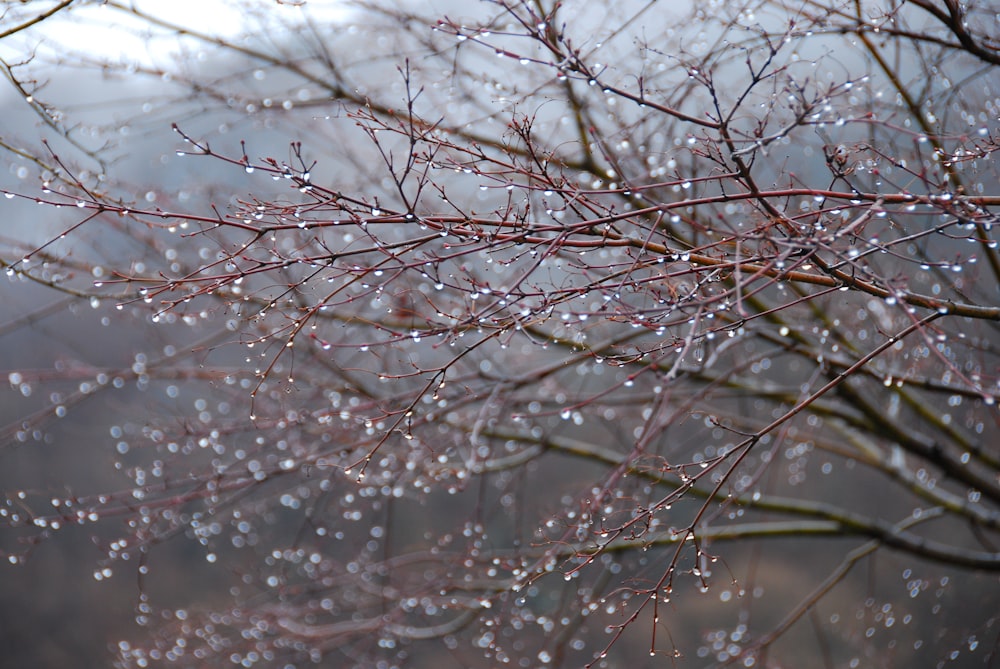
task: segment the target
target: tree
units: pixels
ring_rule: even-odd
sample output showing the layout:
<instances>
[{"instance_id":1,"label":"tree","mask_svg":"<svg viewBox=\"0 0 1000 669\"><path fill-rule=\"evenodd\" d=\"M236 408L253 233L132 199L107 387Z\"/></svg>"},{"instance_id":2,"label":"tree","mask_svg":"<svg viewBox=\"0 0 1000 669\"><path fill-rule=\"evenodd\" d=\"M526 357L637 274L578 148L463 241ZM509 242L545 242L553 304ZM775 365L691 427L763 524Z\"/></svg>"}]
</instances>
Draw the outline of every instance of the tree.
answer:
<instances>
[{"instance_id":1,"label":"tree","mask_svg":"<svg viewBox=\"0 0 1000 669\"><path fill-rule=\"evenodd\" d=\"M7 443L44 440L58 419L117 401L131 414L109 422L112 444L91 444L126 482L84 492L71 482L10 484L0 511L6 560L18 565L61 527L94 526L99 578L130 569L140 576L137 617L149 634L116 646L119 666L306 666L312 663L364 666L623 666L628 662L701 666L899 666L996 662L1000 510L997 394L1000 263L996 238L999 35L991 3L920 0L707 3L496 1L466 7L365 1L344 20L318 21L314 3L266 5L240 35L217 33L111 0L99 10L176 52L130 63L52 49L42 40L56 20L86 20L86 9L58 2L45 11L8 2L5 39L28 55L3 61L8 81L38 116L37 136L2 137L17 182L4 188L12 212L46 212L56 232L7 238L1 261L16 290L39 286L63 296L58 308L93 305L129 357L118 368L79 357L9 371L12 394L45 398L10 424ZM154 596L158 549L186 540L233 575L229 600L162 606ZM83 93L44 85L53 64L104 72L111 87L149 78L160 82L137 116L72 105ZM135 161L138 154L185 171L182 175Z\"/></svg>"}]
</instances>

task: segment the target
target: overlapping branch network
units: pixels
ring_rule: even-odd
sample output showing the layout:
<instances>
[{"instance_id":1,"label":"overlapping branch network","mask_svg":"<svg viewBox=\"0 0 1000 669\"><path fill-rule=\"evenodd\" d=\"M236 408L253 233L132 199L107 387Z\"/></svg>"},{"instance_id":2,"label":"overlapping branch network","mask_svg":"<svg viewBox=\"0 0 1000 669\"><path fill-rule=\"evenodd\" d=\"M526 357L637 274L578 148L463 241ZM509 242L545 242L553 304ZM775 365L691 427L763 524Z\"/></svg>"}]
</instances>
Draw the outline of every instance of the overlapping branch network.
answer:
<instances>
[{"instance_id":1,"label":"overlapping branch network","mask_svg":"<svg viewBox=\"0 0 1000 669\"><path fill-rule=\"evenodd\" d=\"M175 124L178 158L193 171L223 165L253 194L190 206L164 192L151 207L87 182L55 154L35 156L47 172L43 193L8 194L77 213L67 234L117 230L139 249L130 262L82 263L61 252L62 237L2 261L9 274L149 316L156 328L186 323L215 330L191 348L233 358L205 377L237 412L204 420L154 421L131 438L158 456L161 467L125 466L135 485L119 493L67 498L45 513L24 496L8 499L8 524L44 528L116 514L132 518L127 540L108 549L108 563L185 532L206 545L224 531L247 543L253 518L276 506L301 514L297 536L268 560L256 606L164 631L159 646L197 637L208 655L241 637L287 656L338 651L375 632L389 640L469 635L498 656L508 652L492 629L519 629L558 571L576 587L563 591L567 638L543 634L530 641L550 655L570 653L592 613L610 637L580 646L599 660L636 620L660 621L661 609L686 582L707 588L726 541L781 537L851 537L866 540L778 626L746 642L734 657L750 657L772 643L877 547L960 568L999 570L1000 458L990 446L997 422L997 281L995 127L973 112L952 123L948 99L990 107L970 85L922 88L888 53L939 49L934 65L979 80L995 44L978 22L961 22L962 7L915 2L913 12L769 3L724 22L699 14L699 45L669 50L634 28L651 18L653 2L600 27L559 3L496 2L495 15L467 24L443 18L426 32L398 8L375 14L399 30L395 97L356 85L328 52L296 60L184 31L325 92L302 108L345 105L332 156L317 139L291 144L286 159L257 155L251 138L238 147ZM147 384L177 380L188 359L155 356L122 370L85 370L104 378ZM898 500L858 509L853 477L887 486ZM401 497L434 512L420 538L405 534L416 514L397 505ZM205 99L250 108L251 92L213 90ZM801 483L832 473L845 483L814 494ZM438 500L482 489L472 510ZM941 537L924 529L944 517L955 525ZM368 535L341 519L374 523ZM161 29L180 29L138 12ZM107 383L75 394L80 402Z\"/></svg>"}]
</instances>

